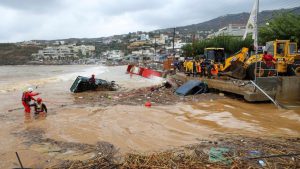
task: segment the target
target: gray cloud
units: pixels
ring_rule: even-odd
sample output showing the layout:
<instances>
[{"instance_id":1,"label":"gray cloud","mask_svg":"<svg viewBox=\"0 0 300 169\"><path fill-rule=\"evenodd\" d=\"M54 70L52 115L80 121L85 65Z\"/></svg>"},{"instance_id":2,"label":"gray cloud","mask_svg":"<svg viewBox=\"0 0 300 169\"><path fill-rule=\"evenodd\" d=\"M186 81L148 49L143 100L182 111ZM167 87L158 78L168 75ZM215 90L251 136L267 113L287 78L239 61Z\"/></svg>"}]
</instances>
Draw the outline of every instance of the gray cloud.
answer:
<instances>
[{"instance_id":1,"label":"gray cloud","mask_svg":"<svg viewBox=\"0 0 300 169\"><path fill-rule=\"evenodd\" d=\"M0 42L10 42L35 39L52 39L78 37L98 37L131 32L139 30L148 31L155 29L199 23L223 15L250 11L253 4L253 0L166 0L154 0L150 1L146 0L60 0L0 0L0 12L1 16L0 29ZM261 2L260 10L286 8L300 6L299 0L265 0Z\"/></svg>"},{"instance_id":2,"label":"gray cloud","mask_svg":"<svg viewBox=\"0 0 300 169\"><path fill-rule=\"evenodd\" d=\"M0 2L0 6L6 7L9 8L16 10L26 11L36 13L46 12L50 11L54 11L61 7L62 5L61 1L59 0L1 0Z\"/></svg>"},{"instance_id":3,"label":"gray cloud","mask_svg":"<svg viewBox=\"0 0 300 169\"><path fill-rule=\"evenodd\" d=\"M106 1L101 1L101 3L99 3L99 8L98 8L101 13L108 15L112 15L114 16L126 13L144 11L149 11L161 8L166 5L173 2L170 0L150 0L152 1L146 0L130 0L132 1L124 0L108 0L110 1L104 0Z\"/></svg>"}]
</instances>

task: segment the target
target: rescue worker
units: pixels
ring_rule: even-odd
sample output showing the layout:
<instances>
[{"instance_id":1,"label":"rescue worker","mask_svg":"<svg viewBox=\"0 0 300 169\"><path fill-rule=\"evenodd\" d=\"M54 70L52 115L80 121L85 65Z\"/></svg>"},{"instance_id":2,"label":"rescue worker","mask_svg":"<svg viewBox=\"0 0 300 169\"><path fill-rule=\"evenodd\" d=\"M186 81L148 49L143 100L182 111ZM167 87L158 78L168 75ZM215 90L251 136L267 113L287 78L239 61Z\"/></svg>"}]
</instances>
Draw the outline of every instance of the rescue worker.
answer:
<instances>
[{"instance_id":1,"label":"rescue worker","mask_svg":"<svg viewBox=\"0 0 300 169\"><path fill-rule=\"evenodd\" d=\"M175 73L177 69L179 72L180 70L178 58L175 58L174 62L173 62Z\"/></svg>"},{"instance_id":2,"label":"rescue worker","mask_svg":"<svg viewBox=\"0 0 300 169\"><path fill-rule=\"evenodd\" d=\"M25 90L22 95L22 103L24 107L25 111L25 113L29 113L31 112L30 105L31 100L32 100L36 101L35 100L33 96L39 95L39 93L33 93L33 89L32 88L28 88L26 92Z\"/></svg>"},{"instance_id":3,"label":"rescue worker","mask_svg":"<svg viewBox=\"0 0 300 169\"><path fill-rule=\"evenodd\" d=\"M93 73L92 75L89 79L89 81L91 84L95 84L96 80L95 79L95 75Z\"/></svg>"},{"instance_id":4,"label":"rescue worker","mask_svg":"<svg viewBox=\"0 0 300 169\"><path fill-rule=\"evenodd\" d=\"M187 64L188 62L186 58L183 63L184 71L186 74L187 70Z\"/></svg>"},{"instance_id":5,"label":"rescue worker","mask_svg":"<svg viewBox=\"0 0 300 169\"><path fill-rule=\"evenodd\" d=\"M266 64L269 70L270 69L275 69L274 63L272 62L276 62L275 58L271 55L267 53L269 52L265 51L264 52L262 59ZM274 73L274 71L272 70L268 71L271 73Z\"/></svg>"},{"instance_id":6,"label":"rescue worker","mask_svg":"<svg viewBox=\"0 0 300 169\"><path fill-rule=\"evenodd\" d=\"M197 75L197 69L196 65L197 67L197 62L195 58L192 62L193 64L192 69L193 77L196 77Z\"/></svg>"},{"instance_id":7,"label":"rescue worker","mask_svg":"<svg viewBox=\"0 0 300 169\"><path fill-rule=\"evenodd\" d=\"M202 58L201 56L200 61L201 73L201 77L205 77L206 75L206 64L203 56Z\"/></svg>"},{"instance_id":8,"label":"rescue worker","mask_svg":"<svg viewBox=\"0 0 300 169\"><path fill-rule=\"evenodd\" d=\"M200 76L201 71L200 60L196 60L196 68L197 76Z\"/></svg>"},{"instance_id":9,"label":"rescue worker","mask_svg":"<svg viewBox=\"0 0 300 169\"><path fill-rule=\"evenodd\" d=\"M33 106L35 111L35 115L37 115L41 113L47 113L47 108L45 104L43 102L42 104L42 99L41 98L37 98L36 102L35 103L30 105L31 106Z\"/></svg>"},{"instance_id":10,"label":"rescue worker","mask_svg":"<svg viewBox=\"0 0 300 169\"><path fill-rule=\"evenodd\" d=\"M186 67L188 75L193 74L193 62L194 61L190 60L188 61L187 62Z\"/></svg>"},{"instance_id":11,"label":"rescue worker","mask_svg":"<svg viewBox=\"0 0 300 169\"><path fill-rule=\"evenodd\" d=\"M89 82L91 85L93 90L96 90L97 86L96 85L96 81L95 76L93 73L90 79L89 77Z\"/></svg>"}]
</instances>

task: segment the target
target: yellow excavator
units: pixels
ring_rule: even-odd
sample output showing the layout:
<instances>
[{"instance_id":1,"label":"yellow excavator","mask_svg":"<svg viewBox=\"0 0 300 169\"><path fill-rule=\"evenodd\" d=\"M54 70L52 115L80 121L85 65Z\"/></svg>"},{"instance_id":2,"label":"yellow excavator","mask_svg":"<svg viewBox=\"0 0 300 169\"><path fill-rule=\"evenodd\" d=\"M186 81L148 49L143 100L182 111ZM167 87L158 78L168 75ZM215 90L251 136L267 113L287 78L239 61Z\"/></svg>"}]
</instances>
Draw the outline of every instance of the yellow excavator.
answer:
<instances>
[{"instance_id":1,"label":"yellow excavator","mask_svg":"<svg viewBox=\"0 0 300 169\"><path fill-rule=\"evenodd\" d=\"M233 55L227 58L226 59L224 48L205 48L204 50L204 54L206 62L210 62L211 67L209 69L208 67L208 72L212 75L224 75L232 77L239 79L244 79L246 75L245 71L243 67L243 66L245 62L248 57L248 48L243 48L239 51Z\"/></svg>"},{"instance_id":2,"label":"yellow excavator","mask_svg":"<svg viewBox=\"0 0 300 169\"><path fill-rule=\"evenodd\" d=\"M238 52L229 58L221 59L217 55L222 56L219 54L217 54L217 50L220 54L223 48L205 48L205 55L206 59L210 59L213 65L212 74L224 75L239 79L244 79L246 78L254 80L256 75L256 77L267 77L272 70L268 69L266 64L262 60L263 54L253 55L248 58L248 48L243 48ZM289 41L290 40L274 40L266 43L265 50L266 51L273 56L276 61L275 66L275 70L278 74L291 76L293 75L300 76L300 55L297 51L297 44ZM224 54L224 48L223 51Z\"/></svg>"}]
</instances>

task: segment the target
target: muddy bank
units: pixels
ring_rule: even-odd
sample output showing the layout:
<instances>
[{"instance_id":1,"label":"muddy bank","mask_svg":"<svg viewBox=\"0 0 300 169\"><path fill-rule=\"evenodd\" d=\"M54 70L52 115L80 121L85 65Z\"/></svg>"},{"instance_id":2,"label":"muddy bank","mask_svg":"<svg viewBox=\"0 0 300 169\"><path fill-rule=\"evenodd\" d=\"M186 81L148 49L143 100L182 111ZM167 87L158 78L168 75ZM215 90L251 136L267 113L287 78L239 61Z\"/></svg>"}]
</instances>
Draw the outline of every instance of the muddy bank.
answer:
<instances>
[{"instance_id":1,"label":"muddy bank","mask_svg":"<svg viewBox=\"0 0 300 169\"><path fill-rule=\"evenodd\" d=\"M248 137L237 135L215 135L215 140L200 140L195 144L160 152L139 154L127 154L121 158L118 155L116 151L110 151L106 154L100 153L98 155L91 159L83 161L64 161L61 165L51 166L54 168L70 168L74 169L89 168L258 168L262 167L267 168L300 168L300 138L270 138ZM215 150L223 150L223 152L219 151Z\"/></svg>"}]
</instances>

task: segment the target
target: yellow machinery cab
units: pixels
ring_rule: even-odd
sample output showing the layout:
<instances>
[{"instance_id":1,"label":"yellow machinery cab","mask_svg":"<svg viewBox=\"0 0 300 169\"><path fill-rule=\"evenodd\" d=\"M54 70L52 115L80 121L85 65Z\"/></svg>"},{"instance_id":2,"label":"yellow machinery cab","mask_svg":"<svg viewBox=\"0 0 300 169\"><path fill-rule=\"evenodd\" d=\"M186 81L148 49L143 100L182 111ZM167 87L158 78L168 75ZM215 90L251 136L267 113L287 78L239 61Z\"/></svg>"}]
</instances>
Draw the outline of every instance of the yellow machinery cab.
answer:
<instances>
[{"instance_id":1,"label":"yellow machinery cab","mask_svg":"<svg viewBox=\"0 0 300 169\"><path fill-rule=\"evenodd\" d=\"M219 70L223 70L223 64L224 64L226 59L225 52L224 48L216 48L210 47L212 48L205 48L204 51L205 60L209 62L213 65L214 65L214 69L211 70L211 72L213 75L217 75Z\"/></svg>"}]
</instances>

